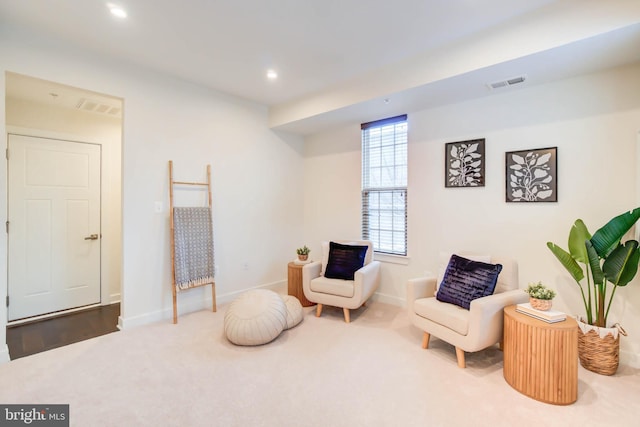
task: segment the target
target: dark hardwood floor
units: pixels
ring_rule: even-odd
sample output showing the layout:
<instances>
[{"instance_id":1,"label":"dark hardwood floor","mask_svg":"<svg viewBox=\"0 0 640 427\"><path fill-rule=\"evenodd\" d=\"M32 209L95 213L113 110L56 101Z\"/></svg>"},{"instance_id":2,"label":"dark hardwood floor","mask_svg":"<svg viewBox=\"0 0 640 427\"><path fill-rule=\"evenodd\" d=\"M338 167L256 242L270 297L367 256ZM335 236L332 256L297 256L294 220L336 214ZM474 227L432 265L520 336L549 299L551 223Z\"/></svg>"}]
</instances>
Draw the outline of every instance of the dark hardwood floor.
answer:
<instances>
[{"instance_id":1,"label":"dark hardwood floor","mask_svg":"<svg viewBox=\"0 0 640 427\"><path fill-rule=\"evenodd\" d=\"M109 333L118 331L117 325L120 312L120 304L118 303L89 309L35 322L7 327L7 343L11 360L85 340Z\"/></svg>"}]
</instances>

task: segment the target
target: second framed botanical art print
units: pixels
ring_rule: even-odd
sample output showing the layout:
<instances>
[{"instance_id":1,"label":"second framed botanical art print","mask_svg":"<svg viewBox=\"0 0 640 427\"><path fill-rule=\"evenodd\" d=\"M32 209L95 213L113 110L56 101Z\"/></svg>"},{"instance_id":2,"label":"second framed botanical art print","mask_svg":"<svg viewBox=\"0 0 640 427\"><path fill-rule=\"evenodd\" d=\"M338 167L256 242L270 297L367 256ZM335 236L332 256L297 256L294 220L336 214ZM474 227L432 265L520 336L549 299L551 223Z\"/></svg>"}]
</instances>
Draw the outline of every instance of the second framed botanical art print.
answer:
<instances>
[{"instance_id":1,"label":"second framed botanical art print","mask_svg":"<svg viewBox=\"0 0 640 427\"><path fill-rule=\"evenodd\" d=\"M485 139L477 139L468 141L454 142L445 144L445 187L483 187L485 184Z\"/></svg>"},{"instance_id":2,"label":"second framed botanical art print","mask_svg":"<svg viewBox=\"0 0 640 427\"><path fill-rule=\"evenodd\" d=\"M506 169L506 202L557 202L557 147L516 151L506 153L505 161Z\"/></svg>"}]
</instances>

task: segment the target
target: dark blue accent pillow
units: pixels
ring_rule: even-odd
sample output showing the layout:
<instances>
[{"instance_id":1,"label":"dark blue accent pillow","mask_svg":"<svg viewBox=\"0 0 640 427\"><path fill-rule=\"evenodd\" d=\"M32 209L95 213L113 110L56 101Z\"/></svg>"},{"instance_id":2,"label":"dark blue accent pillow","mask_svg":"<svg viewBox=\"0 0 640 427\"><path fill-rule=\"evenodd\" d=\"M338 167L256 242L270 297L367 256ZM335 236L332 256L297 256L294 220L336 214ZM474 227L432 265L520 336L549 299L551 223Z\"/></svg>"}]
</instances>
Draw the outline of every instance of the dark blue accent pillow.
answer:
<instances>
[{"instance_id":1,"label":"dark blue accent pillow","mask_svg":"<svg viewBox=\"0 0 640 427\"><path fill-rule=\"evenodd\" d=\"M490 264L471 260L455 255L452 255L437 293L436 298L440 301L454 304L469 310L471 301L475 299L493 294L497 282L498 276L502 269L502 264Z\"/></svg>"},{"instance_id":2,"label":"dark blue accent pillow","mask_svg":"<svg viewBox=\"0 0 640 427\"><path fill-rule=\"evenodd\" d=\"M328 261L325 271L325 277L346 280L354 280L354 273L358 270L363 267L366 253L368 246L352 245L345 245L333 242L330 242Z\"/></svg>"}]
</instances>

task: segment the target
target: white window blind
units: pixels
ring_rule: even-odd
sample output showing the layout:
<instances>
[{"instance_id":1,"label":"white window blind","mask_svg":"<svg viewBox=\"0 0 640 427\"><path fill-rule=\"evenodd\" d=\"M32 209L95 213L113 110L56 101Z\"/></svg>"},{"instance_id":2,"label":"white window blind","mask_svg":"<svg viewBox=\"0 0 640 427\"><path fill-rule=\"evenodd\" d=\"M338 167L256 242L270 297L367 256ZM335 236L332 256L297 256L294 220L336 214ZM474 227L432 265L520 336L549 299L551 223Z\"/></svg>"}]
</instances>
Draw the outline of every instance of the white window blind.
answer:
<instances>
[{"instance_id":1,"label":"white window blind","mask_svg":"<svg viewBox=\"0 0 640 427\"><path fill-rule=\"evenodd\" d=\"M373 241L375 251L385 253L400 255L407 255L407 115L361 124L362 134L362 235L364 239Z\"/></svg>"}]
</instances>

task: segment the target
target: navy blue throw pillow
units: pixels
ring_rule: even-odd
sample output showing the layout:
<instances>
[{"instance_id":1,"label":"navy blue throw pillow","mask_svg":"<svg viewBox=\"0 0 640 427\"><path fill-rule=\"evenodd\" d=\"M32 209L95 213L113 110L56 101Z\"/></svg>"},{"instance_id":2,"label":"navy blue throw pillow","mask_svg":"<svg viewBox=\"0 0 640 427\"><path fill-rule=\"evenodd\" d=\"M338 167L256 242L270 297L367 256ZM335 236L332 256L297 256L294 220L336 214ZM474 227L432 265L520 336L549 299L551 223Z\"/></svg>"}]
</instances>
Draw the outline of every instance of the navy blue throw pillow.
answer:
<instances>
[{"instance_id":1,"label":"navy blue throw pillow","mask_svg":"<svg viewBox=\"0 0 640 427\"><path fill-rule=\"evenodd\" d=\"M475 299L493 294L497 282L498 276L502 269L502 264L491 264L474 261L455 255L452 255L437 293L437 300L454 304L469 310L471 301Z\"/></svg>"},{"instance_id":2,"label":"navy blue throw pillow","mask_svg":"<svg viewBox=\"0 0 640 427\"><path fill-rule=\"evenodd\" d=\"M347 280L354 280L354 273L358 270L363 267L366 253L368 246L352 245L345 245L333 242L330 243L329 255L324 277Z\"/></svg>"}]
</instances>

